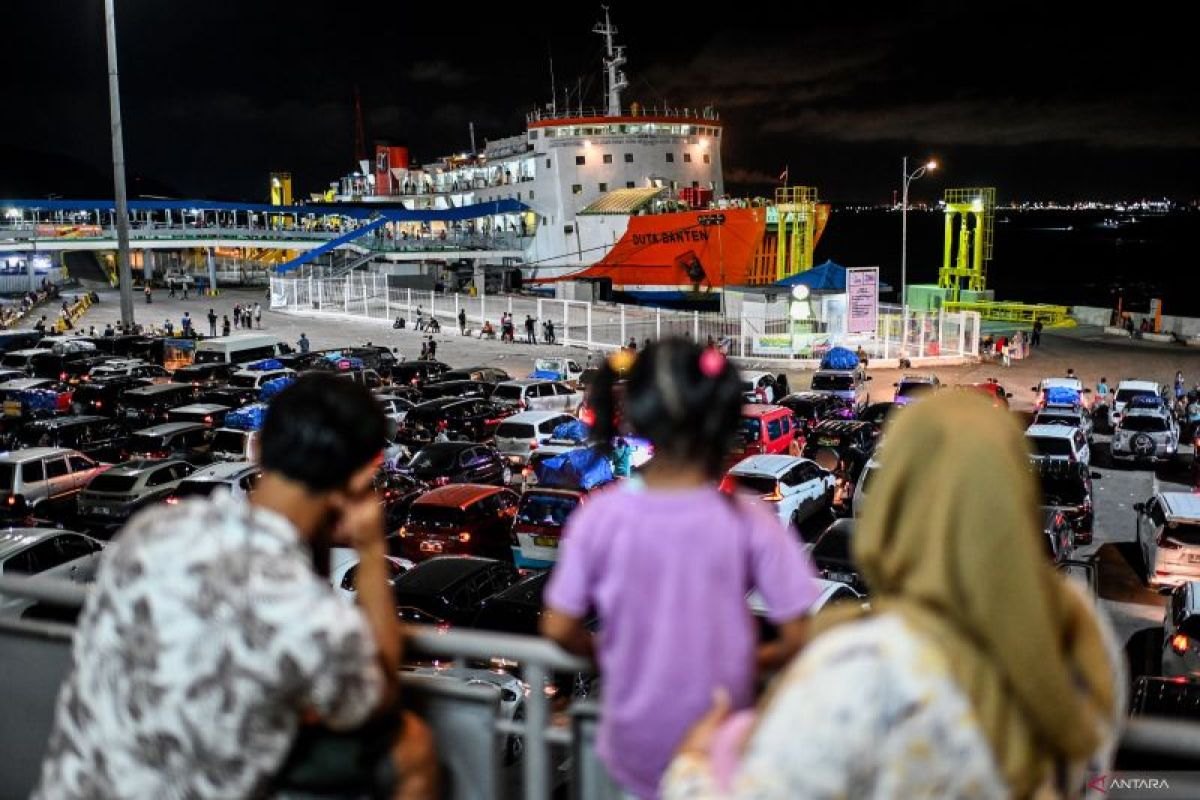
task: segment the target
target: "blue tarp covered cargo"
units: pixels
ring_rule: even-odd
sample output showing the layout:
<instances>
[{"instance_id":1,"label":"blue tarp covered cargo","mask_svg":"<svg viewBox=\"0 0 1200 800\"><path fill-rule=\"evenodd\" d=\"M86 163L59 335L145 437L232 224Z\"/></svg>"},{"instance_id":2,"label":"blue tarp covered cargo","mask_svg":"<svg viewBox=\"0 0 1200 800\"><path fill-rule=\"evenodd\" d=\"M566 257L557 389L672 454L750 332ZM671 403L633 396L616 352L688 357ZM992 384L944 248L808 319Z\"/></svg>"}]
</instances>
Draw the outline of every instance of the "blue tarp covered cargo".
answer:
<instances>
[{"instance_id":1,"label":"blue tarp covered cargo","mask_svg":"<svg viewBox=\"0 0 1200 800\"><path fill-rule=\"evenodd\" d=\"M594 448L581 448L535 462L535 471L539 486L550 488L565 488L589 490L613 480L611 465L607 457Z\"/></svg>"},{"instance_id":2,"label":"blue tarp covered cargo","mask_svg":"<svg viewBox=\"0 0 1200 800\"><path fill-rule=\"evenodd\" d=\"M225 419L225 427L241 430L257 431L261 429L268 408L265 403L253 403L228 413Z\"/></svg>"},{"instance_id":3,"label":"blue tarp covered cargo","mask_svg":"<svg viewBox=\"0 0 1200 800\"><path fill-rule=\"evenodd\" d=\"M260 401L266 402L279 393L285 388L296 380L294 376L285 376L264 382L261 387L259 397Z\"/></svg>"},{"instance_id":4,"label":"blue tarp covered cargo","mask_svg":"<svg viewBox=\"0 0 1200 800\"><path fill-rule=\"evenodd\" d=\"M558 371L548 370L535 370L529 374L528 378L536 380L560 380L562 377Z\"/></svg>"},{"instance_id":5,"label":"blue tarp covered cargo","mask_svg":"<svg viewBox=\"0 0 1200 800\"><path fill-rule=\"evenodd\" d=\"M857 368L859 364L859 360L856 354L852 351L843 347L833 347L825 354L820 363L820 369L825 370L852 370Z\"/></svg>"},{"instance_id":6,"label":"blue tarp covered cargo","mask_svg":"<svg viewBox=\"0 0 1200 800\"><path fill-rule=\"evenodd\" d=\"M1070 406L1080 404L1080 393L1073 388L1061 386L1051 386L1046 389L1045 397L1047 405L1061 405Z\"/></svg>"},{"instance_id":7,"label":"blue tarp covered cargo","mask_svg":"<svg viewBox=\"0 0 1200 800\"><path fill-rule=\"evenodd\" d=\"M590 427L578 419L572 421L558 425L553 431L552 438L556 440L562 440L576 442L582 442L587 440L590 434Z\"/></svg>"},{"instance_id":8,"label":"blue tarp covered cargo","mask_svg":"<svg viewBox=\"0 0 1200 800\"><path fill-rule=\"evenodd\" d=\"M253 371L260 371L279 370L285 367L278 359L267 359L255 362L246 365L245 369Z\"/></svg>"}]
</instances>

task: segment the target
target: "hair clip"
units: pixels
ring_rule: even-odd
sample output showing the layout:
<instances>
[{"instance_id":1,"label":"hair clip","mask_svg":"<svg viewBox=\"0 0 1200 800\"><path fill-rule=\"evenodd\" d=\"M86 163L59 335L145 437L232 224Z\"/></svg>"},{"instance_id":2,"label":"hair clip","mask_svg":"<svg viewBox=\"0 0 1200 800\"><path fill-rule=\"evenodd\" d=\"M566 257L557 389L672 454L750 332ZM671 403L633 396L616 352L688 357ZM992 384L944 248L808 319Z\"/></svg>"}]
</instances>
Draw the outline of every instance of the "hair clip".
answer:
<instances>
[{"instance_id":1,"label":"hair clip","mask_svg":"<svg viewBox=\"0 0 1200 800\"><path fill-rule=\"evenodd\" d=\"M715 348L710 347L703 350L700 357L699 364L702 374L709 378L715 378L720 375L724 368L725 364L725 357Z\"/></svg>"}]
</instances>

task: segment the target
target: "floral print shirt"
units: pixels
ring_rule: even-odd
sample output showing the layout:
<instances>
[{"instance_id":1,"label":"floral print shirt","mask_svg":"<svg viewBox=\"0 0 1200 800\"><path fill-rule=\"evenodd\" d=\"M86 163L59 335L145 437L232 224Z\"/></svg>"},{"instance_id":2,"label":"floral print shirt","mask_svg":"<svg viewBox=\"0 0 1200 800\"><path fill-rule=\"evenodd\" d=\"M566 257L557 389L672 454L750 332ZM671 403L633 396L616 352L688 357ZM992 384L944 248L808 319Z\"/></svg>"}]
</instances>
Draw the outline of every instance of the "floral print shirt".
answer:
<instances>
[{"instance_id":1,"label":"floral print shirt","mask_svg":"<svg viewBox=\"0 0 1200 800\"><path fill-rule=\"evenodd\" d=\"M345 729L363 722L381 700L384 682L367 622L359 610L340 601L327 581L314 574L308 549L286 518L218 493L212 497L157 507L135 517L105 554L96 583L85 602L74 643L72 672L62 688L36 798L240 798L261 795L285 759L304 712L313 712L331 727Z\"/></svg>"}]
</instances>

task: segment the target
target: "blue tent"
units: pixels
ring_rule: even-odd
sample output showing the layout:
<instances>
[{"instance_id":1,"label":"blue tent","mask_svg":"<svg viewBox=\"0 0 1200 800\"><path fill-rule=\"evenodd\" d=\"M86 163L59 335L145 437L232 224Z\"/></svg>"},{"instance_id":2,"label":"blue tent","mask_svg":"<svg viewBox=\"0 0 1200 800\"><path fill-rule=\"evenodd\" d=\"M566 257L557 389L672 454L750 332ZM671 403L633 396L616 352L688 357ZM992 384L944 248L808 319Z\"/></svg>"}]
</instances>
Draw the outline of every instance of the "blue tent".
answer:
<instances>
[{"instance_id":1,"label":"blue tent","mask_svg":"<svg viewBox=\"0 0 1200 800\"><path fill-rule=\"evenodd\" d=\"M811 269L780 280L775 285L779 286L792 287L798 285L805 285L814 291L827 291L840 292L846 290L846 269L831 260L827 260L826 262Z\"/></svg>"}]
</instances>

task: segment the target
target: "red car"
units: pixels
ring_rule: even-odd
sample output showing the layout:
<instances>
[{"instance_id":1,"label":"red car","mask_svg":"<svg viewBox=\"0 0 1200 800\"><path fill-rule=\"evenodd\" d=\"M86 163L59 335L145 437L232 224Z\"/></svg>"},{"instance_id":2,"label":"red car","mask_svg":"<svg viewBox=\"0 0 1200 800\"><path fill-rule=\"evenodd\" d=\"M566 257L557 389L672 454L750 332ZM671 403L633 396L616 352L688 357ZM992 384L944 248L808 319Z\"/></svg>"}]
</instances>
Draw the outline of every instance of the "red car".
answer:
<instances>
[{"instance_id":1,"label":"red car","mask_svg":"<svg viewBox=\"0 0 1200 800\"><path fill-rule=\"evenodd\" d=\"M421 496L411 505L404 525L399 531L400 555L415 562L442 555L468 555L483 556L511 562L511 530L519 499L517 493L505 488L475 484L454 484L435 489Z\"/></svg>"},{"instance_id":2,"label":"red car","mask_svg":"<svg viewBox=\"0 0 1200 800\"><path fill-rule=\"evenodd\" d=\"M967 384L959 384L958 388L973 390L985 393L992 398L994 407L1009 408L1009 400L1012 396L1011 392L1005 391L1004 387L994 379L990 379L986 381Z\"/></svg>"},{"instance_id":3,"label":"red car","mask_svg":"<svg viewBox=\"0 0 1200 800\"><path fill-rule=\"evenodd\" d=\"M740 427L740 445L734 448L731 464L751 455L764 454L778 454L799 455L803 446L803 433L791 410L781 406L761 404L743 405Z\"/></svg>"}]
</instances>

